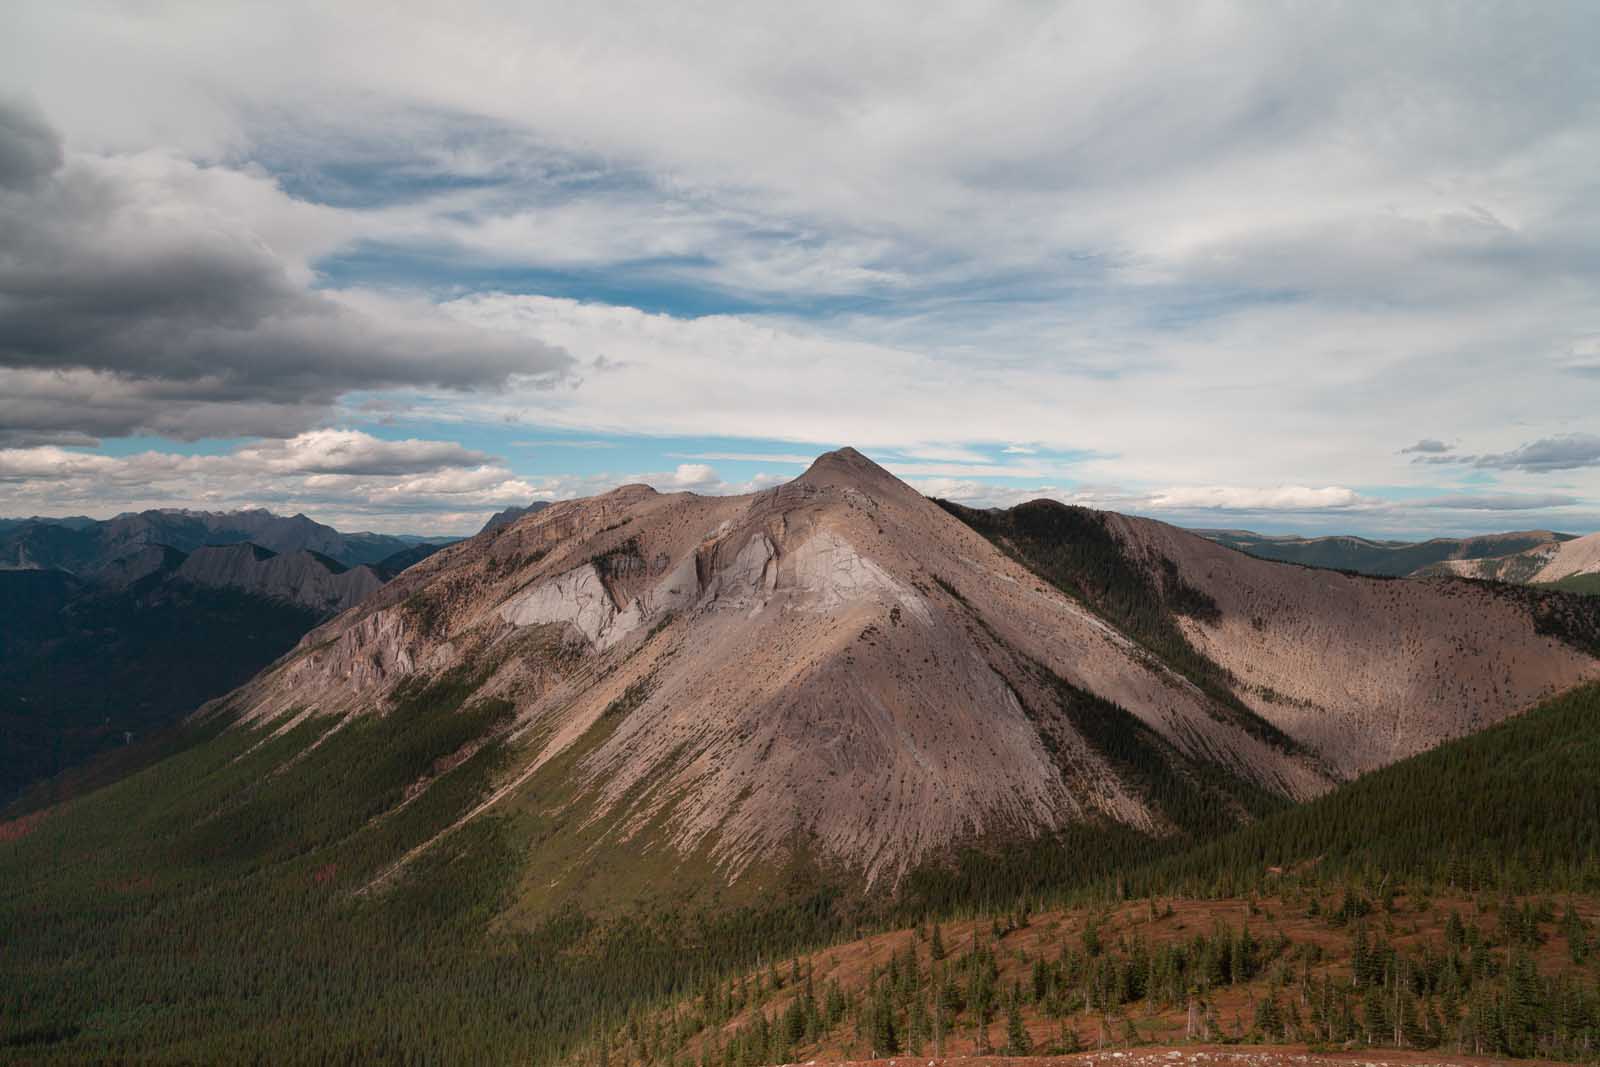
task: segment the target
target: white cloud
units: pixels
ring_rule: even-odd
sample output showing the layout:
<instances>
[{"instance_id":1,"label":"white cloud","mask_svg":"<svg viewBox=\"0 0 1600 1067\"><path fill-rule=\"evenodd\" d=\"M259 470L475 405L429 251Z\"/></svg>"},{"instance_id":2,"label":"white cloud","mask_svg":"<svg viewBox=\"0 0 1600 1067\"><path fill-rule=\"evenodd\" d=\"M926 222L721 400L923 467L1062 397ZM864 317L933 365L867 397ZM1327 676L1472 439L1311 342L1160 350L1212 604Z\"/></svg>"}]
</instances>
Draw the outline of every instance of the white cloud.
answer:
<instances>
[{"instance_id":1,"label":"white cloud","mask_svg":"<svg viewBox=\"0 0 1600 1067\"><path fill-rule=\"evenodd\" d=\"M323 429L301 434L287 440L267 442L238 450L235 455L241 462L261 464L267 470L284 473L375 475L398 475L441 468L480 467L491 460L486 454L469 450L453 442L410 439L396 441L380 439L360 431Z\"/></svg>"},{"instance_id":2,"label":"white cloud","mask_svg":"<svg viewBox=\"0 0 1600 1067\"><path fill-rule=\"evenodd\" d=\"M673 458L719 461L762 462L786 465L808 465L816 458L814 454L794 453L724 452L699 452L697 453L668 453Z\"/></svg>"},{"instance_id":3,"label":"white cloud","mask_svg":"<svg viewBox=\"0 0 1600 1067\"><path fill-rule=\"evenodd\" d=\"M59 146L25 120L0 175L18 175L0 236L32 251L0 278L8 293L88 293L72 314L42 314L48 360L26 330L0 362L0 443L69 444L114 434L283 436L325 425L339 396L384 387L397 409L414 397L436 421L519 422L581 433L715 435L776 442L834 441L875 448L917 479L1124 485L1139 500L1169 485L1171 506L1351 512L1372 485L1454 497L1463 471L1397 452L1423 432L1474 444L1501 493L1552 492L1600 502L1600 471L1573 450L1600 406L1593 295L1600 283L1596 39L1600 12L1580 5L1426 3L1391 9L1246 5L745 6L691 11L463 2L444 10L369 4L218 7L203 18L165 4L107 7L20 0L0 41L0 80L33 96L63 135ZM185 327L58 336L102 321L147 280L200 279L175 288ZM482 292L485 277L532 286L553 275L566 291L728 314L655 316L624 307ZM502 383L530 352L549 378L562 367L565 347L587 377L571 389L449 394ZM277 294L279 312L226 328L249 302L200 299L230 277L251 282L223 293ZM1069 467L1039 456L1089 453ZM57 211L75 193L91 211Z\"/></svg>"},{"instance_id":4,"label":"white cloud","mask_svg":"<svg viewBox=\"0 0 1600 1067\"><path fill-rule=\"evenodd\" d=\"M1169 488L1149 495L1150 507L1162 510L1212 509L1234 511L1302 511L1356 507L1366 502L1352 489L1335 486L1316 488L1297 486L1287 486L1271 488L1251 488L1215 486Z\"/></svg>"}]
</instances>

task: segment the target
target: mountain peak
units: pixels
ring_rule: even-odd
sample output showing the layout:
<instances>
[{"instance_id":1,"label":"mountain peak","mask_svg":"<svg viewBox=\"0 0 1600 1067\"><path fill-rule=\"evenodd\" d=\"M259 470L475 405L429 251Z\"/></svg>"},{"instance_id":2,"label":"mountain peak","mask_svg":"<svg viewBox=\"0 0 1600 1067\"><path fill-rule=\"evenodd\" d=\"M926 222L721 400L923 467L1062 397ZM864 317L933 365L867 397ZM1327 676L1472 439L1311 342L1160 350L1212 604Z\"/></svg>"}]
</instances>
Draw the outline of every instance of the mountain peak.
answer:
<instances>
[{"instance_id":1,"label":"mountain peak","mask_svg":"<svg viewBox=\"0 0 1600 1067\"><path fill-rule=\"evenodd\" d=\"M807 470L797 481L820 487L826 486L851 487L864 490L870 487L890 485L909 488L891 473L853 447L845 447L819 455Z\"/></svg>"}]
</instances>

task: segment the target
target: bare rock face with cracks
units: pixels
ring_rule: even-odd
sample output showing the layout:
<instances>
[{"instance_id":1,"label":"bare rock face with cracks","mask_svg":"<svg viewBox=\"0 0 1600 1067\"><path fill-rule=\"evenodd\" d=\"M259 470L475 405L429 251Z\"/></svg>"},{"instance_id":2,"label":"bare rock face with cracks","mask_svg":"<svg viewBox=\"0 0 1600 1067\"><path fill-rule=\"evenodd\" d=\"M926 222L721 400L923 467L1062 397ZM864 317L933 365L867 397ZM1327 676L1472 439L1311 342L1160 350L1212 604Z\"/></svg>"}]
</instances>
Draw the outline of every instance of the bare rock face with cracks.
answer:
<instances>
[{"instance_id":1,"label":"bare rock face with cracks","mask_svg":"<svg viewBox=\"0 0 1600 1067\"><path fill-rule=\"evenodd\" d=\"M298 648L224 702L242 721L279 732L314 721L333 733L354 716L385 714L403 688L442 678L515 709L503 729L512 758L487 795L453 826L492 812L558 759L571 780L554 803L572 821L612 820L617 836L648 847L709 856L726 880L799 850L884 885L962 841L1048 833L1077 823L1118 824L1153 835L1175 831L1197 799L1243 821L1253 797L1309 798L1352 776L1487 724L1600 672L1593 654L1544 630L1527 606L1460 580L1384 581L1257 560L1159 522L1065 508L1109 547L1115 580L1178 592L1146 630L1175 636L1162 645L1109 609L1118 588L1085 571L1078 586L1038 563L1003 512L970 512L928 500L851 448L821 456L802 477L773 489L735 498L660 493L639 484L549 507L440 551L304 639Z\"/></svg>"}]
</instances>

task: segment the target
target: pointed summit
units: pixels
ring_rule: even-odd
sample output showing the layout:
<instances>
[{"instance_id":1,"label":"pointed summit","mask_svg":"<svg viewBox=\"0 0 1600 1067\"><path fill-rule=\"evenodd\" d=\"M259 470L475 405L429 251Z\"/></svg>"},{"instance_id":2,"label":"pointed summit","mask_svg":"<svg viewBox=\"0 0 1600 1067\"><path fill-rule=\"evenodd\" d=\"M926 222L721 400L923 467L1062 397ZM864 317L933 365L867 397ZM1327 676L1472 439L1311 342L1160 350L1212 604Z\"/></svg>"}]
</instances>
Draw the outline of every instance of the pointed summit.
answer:
<instances>
[{"instance_id":1,"label":"pointed summit","mask_svg":"<svg viewBox=\"0 0 1600 1067\"><path fill-rule=\"evenodd\" d=\"M888 488L914 493L912 488L856 449L849 446L820 455L797 481L817 487L853 488L870 493Z\"/></svg>"}]
</instances>

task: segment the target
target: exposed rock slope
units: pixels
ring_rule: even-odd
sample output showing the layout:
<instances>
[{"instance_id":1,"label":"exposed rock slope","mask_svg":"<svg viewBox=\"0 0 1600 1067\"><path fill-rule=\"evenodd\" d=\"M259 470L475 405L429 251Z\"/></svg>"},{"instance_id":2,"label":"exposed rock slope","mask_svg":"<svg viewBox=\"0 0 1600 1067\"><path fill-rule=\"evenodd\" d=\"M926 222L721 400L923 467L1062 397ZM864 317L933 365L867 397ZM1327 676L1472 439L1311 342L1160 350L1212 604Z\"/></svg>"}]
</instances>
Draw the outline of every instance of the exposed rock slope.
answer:
<instances>
[{"instance_id":1,"label":"exposed rock slope","mask_svg":"<svg viewBox=\"0 0 1600 1067\"><path fill-rule=\"evenodd\" d=\"M1181 627L1200 651L1235 675L1237 695L1262 717L1319 753L1342 777L1367 771L1488 725L1551 694L1596 676L1596 660L1541 624L1529 601L1466 583L1443 580L1367 580L1327 571L1279 566L1242 555L1157 522L1118 516L1111 520L1121 539L1147 557L1172 559L1181 577L1216 601L1214 618L1184 618Z\"/></svg>"},{"instance_id":2,"label":"exposed rock slope","mask_svg":"<svg viewBox=\"0 0 1600 1067\"><path fill-rule=\"evenodd\" d=\"M1038 561L918 494L851 449L824 455L797 481L747 497L666 496L640 485L554 506L436 553L352 610L309 634L297 649L226 702L245 721L280 728L382 712L426 681L510 703L515 754L497 789L462 822L501 805L536 802L518 793L546 767L565 766L565 787L536 798L567 826L607 825L614 839L708 854L728 875L797 850L889 881L957 841L1100 821L1157 834L1245 816L1263 797L1311 797L1340 778L1515 711L1549 690L1597 673L1593 657L1536 631L1529 611L1455 582L1402 585L1259 562L1162 524L1102 515L1100 537L1123 569L1165 593L1148 605L1160 618L1129 636L1105 600L1043 573ZM1443 678L1460 665L1484 692L1448 688ZM1179 626L1192 645L1148 641Z\"/></svg>"},{"instance_id":3,"label":"exposed rock slope","mask_svg":"<svg viewBox=\"0 0 1600 1067\"><path fill-rule=\"evenodd\" d=\"M305 550L279 555L255 544L220 545L197 548L175 569L174 578L203 586L232 588L305 606L323 614L337 613L355 605L383 585L383 579L369 566L347 568L320 554Z\"/></svg>"}]
</instances>

